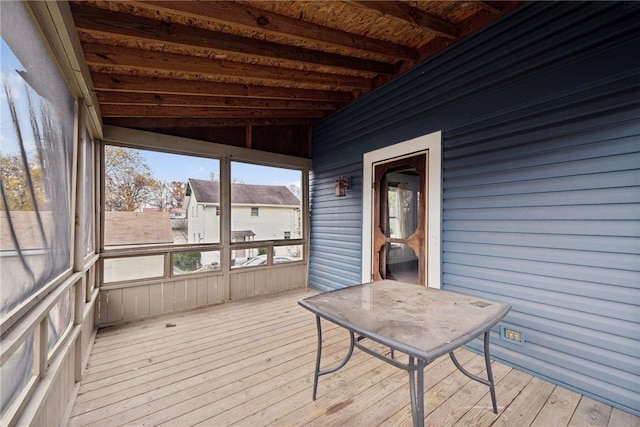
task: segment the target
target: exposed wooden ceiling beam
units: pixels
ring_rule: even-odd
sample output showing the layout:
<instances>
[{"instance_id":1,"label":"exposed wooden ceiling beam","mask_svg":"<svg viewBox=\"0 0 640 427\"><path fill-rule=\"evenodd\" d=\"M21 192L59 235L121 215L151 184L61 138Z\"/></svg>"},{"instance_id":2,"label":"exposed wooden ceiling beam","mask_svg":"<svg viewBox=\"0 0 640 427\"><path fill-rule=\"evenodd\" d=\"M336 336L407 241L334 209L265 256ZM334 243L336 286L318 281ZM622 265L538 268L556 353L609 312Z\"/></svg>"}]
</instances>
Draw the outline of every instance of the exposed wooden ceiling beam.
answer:
<instances>
[{"instance_id":1,"label":"exposed wooden ceiling beam","mask_svg":"<svg viewBox=\"0 0 640 427\"><path fill-rule=\"evenodd\" d=\"M334 110L341 107L344 103L322 101L270 99L226 97L199 95L181 95L126 92L98 92L97 97L101 105L111 104L116 105L145 105L168 106L227 108L277 109L318 110Z\"/></svg>"},{"instance_id":2,"label":"exposed wooden ceiling beam","mask_svg":"<svg viewBox=\"0 0 640 427\"><path fill-rule=\"evenodd\" d=\"M476 14L460 24L459 25L459 38L463 38L479 30L495 20L495 16L491 13L483 9ZM424 59L436 54L449 46L453 42L442 38L437 38L419 48L420 58ZM504 13L514 9L519 6L520 2L516 0L514 1L505 1L500 4Z\"/></svg>"},{"instance_id":3,"label":"exposed wooden ceiling beam","mask_svg":"<svg viewBox=\"0 0 640 427\"><path fill-rule=\"evenodd\" d=\"M503 8L502 2L496 1L477 1L474 3L483 9L497 16L501 15L503 12L502 8Z\"/></svg>"},{"instance_id":4,"label":"exposed wooden ceiling beam","mask_svg":"<svg viewBox=\"0 0 640 427\"><path fill-rule=\"evenodd\" d=\"M354 98L351 92L328 91L298 88L291 88L230 83L224 83L201 81L193 81L174 79L128 75L93 73L91 77L96 90L104 91L174 94L183 94L217 96L261 98L292 100L313 100L343 103L351 102Z\"/></svg>"},{"instance_id":5,"label":"exposed wooden ceiling beam","mask_svg":"<svg viewBox=\"0 0 640 427\"><path fill-rule=\"evenodd\" d=\"M416 61L418 56L416 50L409 47L379 40L280 15L243 4L224 1L202 2L180 1L157 1L139 2L135 1L134 6L141 8L149 8L153 11L165 11L197 19L207 19L213 22L225 24L252 31L279 36L285 36L294 42L299 41L302 45L319 44L334 48L351 50L355 56L375 54L391 59L400 60Z\"/></svg>"},{"instance_id":6,"label":"exposed wooden ceiling beam","mask_svg":"<svg viewBox=\"0 0 640 427\"><path fill-rule=\"evenodd\" d=\"M452 23L438 17L399 1L363 1L351 0L350 3L374 10L386 15L392 16L403 21L422 27L438 36L453 40L457 38L458 32L456 26Z\"/></svg>"},{"instance_id":7,"label":"exposed wooden ceiling beam","mask_svg":"<svg viewBox=\"0 0 640 427\"><path fill-rule=\"evenodd\" d=\"M206 30L201 28L173 23L159 25L157 20L76 4L71 4L76 26L80 32L114 39L120 41L138 42L143 41L163 43L165 47L196 50L204 57L227 58L241 55L254 60L272 61L282 60L291 61L304 66L322 66L335 68L339 70L349 69L365 72L371 76L378 74L392 75L396 70L392 64L313 50L266 41Z\"/></svg>"},{"instance_id":8,"label":"exposed wooden ceiling beam","mask_svg":"<svg viewBox=\"0 0 640 427\"><path fill-rule=\"evenodd\" d=\"M301 117L310 119L317 118L321 118L330 112L319 110L275 110L271 109L265 110L233 108L182 107L167 106L127 105L121 105L103 104L103 117L173 117L178 118L182 117L205 118L297 118Z\"/></svg>"},{"instance_id":9,"label":"exposed wooden ceiling beam","mask_svg":"<svg viewBox=\"0 0 640 427\"><path fill-rule=\"evenodd\" d=\"M172 128L223 127L258 126L307 126L312 123L313 119L289 118L245 118L237 119L195 118L138 117L105 117L105 123L110 125L128 128L150 129L153 128Z\"/></svg>"},{"instance_id":10,"label":"exposed wooden ceiling beam","mask_svg":"<svg viewBox=\"0 0 640 427\"><path fill-rule=\"evenodd\" d=\"M142 70L148 72L182 73L196 79L210 78L220 81L227 77L244 83L255 84L277 85L284 81L289 85L317 89L335 89L339 88L343 90L371 89L371 80L358 77L290 69L204 58L200 58L196 61L191 56L89 43L84 43L83 48L86 60L92 71L114 72L132 70Z\"/></svg>"}]
</instances>

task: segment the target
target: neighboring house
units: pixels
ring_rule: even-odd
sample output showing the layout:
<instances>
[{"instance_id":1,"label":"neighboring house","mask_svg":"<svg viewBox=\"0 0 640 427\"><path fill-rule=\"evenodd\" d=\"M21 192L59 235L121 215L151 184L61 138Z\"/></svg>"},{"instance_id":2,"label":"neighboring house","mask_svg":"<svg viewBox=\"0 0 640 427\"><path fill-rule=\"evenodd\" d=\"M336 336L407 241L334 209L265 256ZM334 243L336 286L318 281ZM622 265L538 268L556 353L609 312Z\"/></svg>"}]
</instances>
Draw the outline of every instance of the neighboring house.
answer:
<instances>
[{"instance_id":1,"label":"neighboring house","mask_svg":"<svg viewBox=\"0 0 640 427\"><path fill-rule=\"evenodd\" d=\"M163 211L149 211L145 210L144 212L131 212L109 211L105 212L105 228L104 243L105 247L147 244L174 244L174 238L169 216L169 212Z\"/></svg>"},{"instance_id":2,"label":"neighboring house","mask_svg":"<svg viewBox=\"0 0 640 427\"><path fill-rule=\"evenodd\" d=\"M186 210L179 208L170 208L169 211L169 215L171 219L186 219L187 215Z\"/></svg>"},{"instance_id":3,"label":"neighboring house","mask_svg":"<svg viewBox=\"0 0 640 427\"><path fill-rule=\"evenodd\" d=\"M231 184L231 242L257 241L301 238L300 200L285 186ZM189 243L220 243L220 187L218 182L208 180L188 179L183 205L187 215L187 234ZM239 262L258 254L235 250L235 261ZM219 262L218 255L203 253L202 264Z\"/></svg>"},{"instance_id":4,"label":"neighboring house","mask_svg":"<svg viewBox=\"0 0 640 427\"><path fill-rule=\"evenodd\" d=\"M143 208L143 212L165 212L169 214L170 225L173 237L172 243L177 244L183 244L188 243L187 240L186 230L187 226L186 219L186 210L179 208L168 208L146 207Z\"/></svg>"}]
</instances>

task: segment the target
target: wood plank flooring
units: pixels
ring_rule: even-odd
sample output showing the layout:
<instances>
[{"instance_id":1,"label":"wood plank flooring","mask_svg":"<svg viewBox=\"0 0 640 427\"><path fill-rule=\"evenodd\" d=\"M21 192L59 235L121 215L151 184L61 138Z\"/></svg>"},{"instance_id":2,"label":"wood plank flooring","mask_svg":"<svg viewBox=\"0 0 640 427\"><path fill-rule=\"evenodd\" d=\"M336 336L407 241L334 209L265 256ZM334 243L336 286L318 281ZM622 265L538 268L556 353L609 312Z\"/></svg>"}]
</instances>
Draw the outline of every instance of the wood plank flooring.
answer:
<instances>
[{"instance_id":1,"label":"wood plank flooring","mask_svg":"<svg viewBox=\"0 0 640 427\"><path fill-rule=\"evenodd\" d=\"M68 426L264 426L411 426L407 373L356 350L350 362L336 373L321 377L316 401L311 400L316 344L315 317L297 305L297 300L314 292L296 291L274 296L248 299L168 317L99 330ZM443 357L425 369L425 426L640 426L640 418L582 396L496 362L492 364L496 384L499 414L492 414L488 388L459 373L448 358ZM348 334L343 330L323 321L323 366L329 366L341 360L348 346ZM484 375L483 357L461 349L457 354L460 362L472 373Z\"/></svg>"}]
</instances>

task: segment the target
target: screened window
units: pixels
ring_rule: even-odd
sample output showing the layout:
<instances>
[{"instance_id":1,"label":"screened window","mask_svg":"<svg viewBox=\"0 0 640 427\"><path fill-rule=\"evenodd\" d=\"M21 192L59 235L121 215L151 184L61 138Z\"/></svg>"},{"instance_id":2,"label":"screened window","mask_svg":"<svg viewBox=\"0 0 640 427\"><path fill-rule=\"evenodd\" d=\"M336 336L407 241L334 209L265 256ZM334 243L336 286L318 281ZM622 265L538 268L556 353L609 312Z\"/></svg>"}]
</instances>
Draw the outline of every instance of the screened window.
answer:
<instances>
[{"instance_id":1,"label":"screened window","mask_svg":"<svg viewBox=\"0 0 640 427\"><path fill-rule=\"evenodd\" d=\"M129 257L107 258L103 260L103 277L104 283L110 283L157 277L164 277L164 255L137 256Z\"/></svg>"},{"instance_id":2,"label":"screened window","mask_svg":"<svg viewBox=\"0 0 640 427\"><path fill-rule=\"evenodd\" d=\"M302 238L302 219L301 215L302 207L300 192L302 177L302 172L298 170L257 165L234 161L231 165L231 234L242 232L252 236L251 240L255 241L276 240L284 240L285 231L289 232L290 238L297 239Z\"/></svg>"},{"instance_id":3,"label":"screened window","mask_svg":"<svg viewBox=\"0 0 640 427\"><path fill-rule=\"evenodd\" d=\"M93 165L93 143L87 131L84 137L83 146L84 158L82 175L84 184L84 192L83 196L84 206L84 214L82 218L82 225L84 232L84 249L85 255L91 254L94 250L93 221L93 174L94 170Z\"/></svg>"},{"instance_id":4,"label":"screened window","mask_svg":"<svg viewBox=\"0 0 640 427\"><path fill-rule=\"evenodd\" d=\"M219 160L192 156L165 153L108 145L104 147L105 187L105 226L104 241L105 249L154 245L167 245L197 243L218 243L220 239L220 226L219 217L211 206L214 201L219 204Z\"/></svg>"},{"instance_id":5,"label":"screened window","mask_svg":"<svg viewBox=\"0 0 640 427\"><path fill-rule=\"evenodd\" d=\"M289 245L287 246L278 246L274 247L274 263L281 263L299 261L303 259L303 245Z\"/></svg>"},{"instance_id":6,"label":"screened window","mask_svg":"<svg viewBox=\"0 0 640 427\"><path fill-rule=\"evenodd\" d=\"M0 417L4 416L6 413L16 401L21 392L27 385L30 379L35 375L34 358L34 334L30 333L25 340L0 368L0 376L2 379L2 387L0 387Z\"/></svg>"},{"instance_id":7,"label":"screened window","mask_svg":"<svg viewBox=\"0 0 640 427\"><path fill-rule=\"evenodd\" d=\"M69 289L48 314L48 336L49 340L48 345L49 353L53 350L55 346L62 337L71 324L72 304L72 293Z\"/></svg>"},{"instance_id":8,"label":"screened window","mask_svg":"<svg viewBox=\"0 0 640 427\"><path fill-rule=\"evenodd\" d=\"M173 275L179 275L220 270L220 251L200 251L178 252L172 254Z\"/></svg>"},{"instance_id":9,"label":"screened window","mask_svg":"<svg viewBox=\"0 0 640 427\"><path fill-rule=\"evenodd\" d=\"M3 6L3 13L12 17L3 21L1 46L2 92L0 99L0 132L2 139L0 154L0 175L1 189L0 224L1 232L0 269L2 273L2 297L0 301L0 317L5 315L37 292L49 282L70 267L71 204L71 165L73 140L74 102L32 25L23 5L17 2Z\"/></svg>"},{"instance_id":10,"label":"screened window","mask_svg":"<svg viewBox=\"0 0 640 427\"><path fill-rule=\"evenodd\" d=\"M1 287L0 292L0 317L4 320L16 320L7 315L24 304L29 304L33 296L52 284L53 280L70 269L72 224L71 211L71 186L74 128L74 101L32 22L23 2L3 2L0 29L1 76L0 103L0 252ZM20 397L36 373L34 347L36 340L34 333L27 333L22 341L11 354L4 354L0 369L0 418L20 403ZM67 295L49 312L47 321L50 341L44 345L55 346L70 323L67 316L71 309L72 299Z\"/></svg>"}]
</instances>

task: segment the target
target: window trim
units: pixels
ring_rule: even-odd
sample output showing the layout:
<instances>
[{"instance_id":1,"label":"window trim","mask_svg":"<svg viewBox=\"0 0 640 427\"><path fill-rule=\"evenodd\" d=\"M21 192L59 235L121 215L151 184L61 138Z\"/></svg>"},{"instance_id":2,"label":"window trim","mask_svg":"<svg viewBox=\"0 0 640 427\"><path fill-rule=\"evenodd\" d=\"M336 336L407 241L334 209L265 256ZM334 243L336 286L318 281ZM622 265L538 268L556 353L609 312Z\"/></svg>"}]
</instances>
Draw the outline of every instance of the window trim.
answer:
<instances>
[{"instance_id":1,"label":"window trim","mask_svg":"<svg viewBox=\"0 0 640 427\"><path fill-rule=\"evenodd\" d=\"M104 249L103 240L99 244L101 256L118 256L139 254L141 250L145 252L165 252L169 261L171 252L188 249L221 250L220 271L207 273L227 275L232 272L230 265L230 251L236 249L238 244L230 241L231 229L231 163L236 161L255 165L298 170L301 174L301 189L300 206L302 210L301 219L301 235L298 240L283 239L239 243L243 245L264 246L277 246L281 243L289 245L295 242L303 245L304 262L308 261L309 234L309 175L312 163L310 159L296 157L274 153L266 153L249 149L136 130L107 125L104 128L104 136L100 142L100 181L99 197L104 197L104 145L110 145L173 154L194 156L218 160L220 161L220 194L221 198L220 215L220 242L208 244L153 245L139 246L130 248ZM99 226L104 230L104 205L101 203ZM137 285L149 280L141 279L125 283L121 282L119 286ZM165 278L172 278L168 271L165 271ZM110 282L108 287L114 285Z\"/></svg>"}]
</instances>

